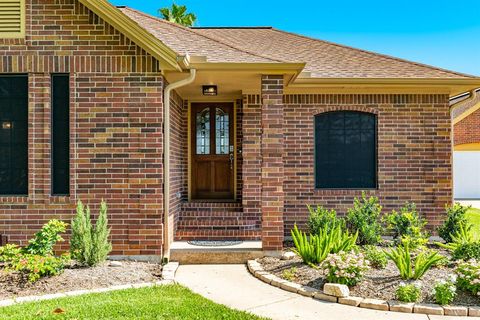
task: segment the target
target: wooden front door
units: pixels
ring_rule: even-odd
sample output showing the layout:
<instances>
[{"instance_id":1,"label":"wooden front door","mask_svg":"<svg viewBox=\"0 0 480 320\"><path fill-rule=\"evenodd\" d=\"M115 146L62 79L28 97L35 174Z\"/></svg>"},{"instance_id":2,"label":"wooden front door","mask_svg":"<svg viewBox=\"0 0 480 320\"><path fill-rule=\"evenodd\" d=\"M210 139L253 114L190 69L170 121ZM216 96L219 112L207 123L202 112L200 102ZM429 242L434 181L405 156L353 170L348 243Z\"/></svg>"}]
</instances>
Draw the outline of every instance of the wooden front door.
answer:
<instances>
[{"instance_id":1,"label":"wooden front door","mask_svg":"<svg viewBox=\"0 0 480 320\"><path fill-rule=\"evenodd\" d=\"M199 103L197 104L192 104L191 111L192 156L191 171L191 189L192 199L204 199L217 200L234 199L234 163L233 104L229 103Z\"/></svg>"}]
</instances>

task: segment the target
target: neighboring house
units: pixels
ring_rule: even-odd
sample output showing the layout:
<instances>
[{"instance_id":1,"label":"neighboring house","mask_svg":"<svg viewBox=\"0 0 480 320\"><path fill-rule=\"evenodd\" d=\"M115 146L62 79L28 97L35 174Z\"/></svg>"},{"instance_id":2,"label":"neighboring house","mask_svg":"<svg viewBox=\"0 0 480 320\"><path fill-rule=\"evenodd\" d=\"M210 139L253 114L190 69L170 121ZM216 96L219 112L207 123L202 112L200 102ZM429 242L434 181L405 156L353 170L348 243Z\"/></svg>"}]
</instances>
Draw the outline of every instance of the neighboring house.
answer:
<instances>
[{"instance_id":1,"label":"neighboring house","mask_svg":"<svg viewBox=\"0 0 480 320\"><path fill-rule=\"evenodd\" d=\"M278 251L295 222L304 227L307 216L306 204L320 204L344 214L362 190L379 197L385 211L397 209L407 201L415 202L432 227L442 222L445 204L452 201L451 128L449 98L480 87L479 78L268 28L185 28L125 7L115 8L104 0L10 0L0 11L0 39L0 217L0 233L10 241L24 243L47 219L71 220L78 199L91 205L95 214L101 199L108 201L114 255L157 256L167 254L172 240L207 239L224 239L262 240L264 251Z\"/></svg>"},{"instance_id":2,"label":"neighboring house","mask_svg":"<svg viewBox=\"0 0 480 320\"><path fill-rule=\"evenodd\" d=\"M454 182L454 198L459 200L472 199L480 199L480 89L469 93L460 95L451 99L451 104L455 106L452 112L454 127L454 154L453 158L454 166L453 172Z\"/></svg>"}]
</instances>

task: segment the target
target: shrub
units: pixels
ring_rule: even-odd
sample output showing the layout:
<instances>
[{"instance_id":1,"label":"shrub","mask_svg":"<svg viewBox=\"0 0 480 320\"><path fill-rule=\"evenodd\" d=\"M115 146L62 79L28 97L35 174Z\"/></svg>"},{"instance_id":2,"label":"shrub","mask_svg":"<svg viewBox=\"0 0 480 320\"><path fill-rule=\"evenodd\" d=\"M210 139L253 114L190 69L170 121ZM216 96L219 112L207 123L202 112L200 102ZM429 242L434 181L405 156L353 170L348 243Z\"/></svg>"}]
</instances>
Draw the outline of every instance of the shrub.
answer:
<instances>
[{"instance_id":1,"label":"shrub","mask_svg":"<svg viewBox=\"0 0 480 320\"><path fill-rule=\"evenodd\" d=\"M386 255L394 262L398 269L400 273L401 278L405 280L415 279L415 280L419 279L434 265L444 258L435 251L431 252L432 253L421 252L417 255L414 261L412 263L412 258L410 254L409 246L406 243L400 246L389 251L385 251Z\"/></svg>"},{"instance_id":2,"label":"shrub","mask_svg":"<svg viewBox=\"0 0 480 320\"><path fill-rule=\"evenodd\" d=\"M454 233L456 234L451 234L451 242L446 244L443 244L439 242L436 242L435 244L452 252L453 252L461 245L466 244L470 244L475 242L471 228L467 228L462 225L460 225L458 230Z\"/></svg>"},{"instance_id":3,"label":"shrub","mask_svg":"<svg viewBox=\"0 0 480 320\"><path fill-rule=\"evenodd\" d=\"M396 290L396 296L397 300L404 302L416 302L420 299L421 293L421 289L420 284L416 283L417 284L410 284L400 283L400 284Z\"/></svg>"},{"instance_id":4,"label":"shrub","mask_svg":"<svg viewBox=\"0 0 480 320\"><path fill-rule=\"evenodd\" d=\"M110 232L108 227L107 212L107 207L106 202L102 201L98 218L95 227L93 225L90 216L90 211L89 206L85 207L80 200L77 205L76 214L75 218L72 221L72 234L70 242L70 250L72 257L82 263L93 266L106 260L107 256L111 250L111 244L108 240Z\"/></svg>"},{"instance_id":5,"label":"shrub","mask_svg":"<svg viewBox=\"0 0 480 320\"><path fill-rule=\"evenodd\" d=\"M358 231L358 235L357 243L363 245L369 244L372 245L377 244L381 239L382 227L379 222L379 217L383 208L378 204L378 198L374 197L367 198L364 192L362 192L361 200L357 198L354 199L354 207L348 210L346 221L349 230L354 233Z\"/></svg>"},{"instance_id":6,"label":"shrub","mask_svg":"<svg viewBox=\"0 0 480 320\"><path fill-rule=\"evenodd\" d=\"M7 244L4 246L0 247L0 262L9 262L11 261L20 255L21 255L21 248L14 244Z\"/></svg>"},{"instance_id":7,"label":"shrub","mask_svg":"<svg viewBox=\"0 0 480 320\"><path fill-rule=\"evenodd\" d=\"M450 207L446 206L447 217L442 226L438 230L439 236L441 237L448 243L452 242L452 236L459 232L461 227L468 232L472 228L472 224L467 220L466 214L470 207L465 207L459 204L460 203L456 203Z\"/></svg>"},{"instance_id":8,"label":"shrub","mask_svg":"<svg viewBox=\"0 0 480 320\"><path fill-rule=\"evenodd\" d=\"M384 217L388 230L392 232L396 244L406 244L412 248L424 245L428 242L428 234L423 229L427 222L419 216L415 204L411 203L406 203L405 206L400 209L400 213L394 211L390 214Z\"/></svg>"},{"instance_id":9,"label":"shrub","mask_svg":"<svg viewBox=\"0 0 480 320\"><path fill-rule=\"evenodd\" d=\"M347 231L343 231L340 225L329 231L327 225L316 235L311 235L307 236L307 234L299 230L296 225L291 232L295 247L294 252L300 256L305 263L311 265L320 263L326 258L329 253L336 253L342 251L351 251L355 246L357 235L358 234L352 235Z\"/></svg>"},{"instance_id":10,"label":"shrub","mask_svg":"<svg viewBox=\"0 0 480 320\"><path fill-rule=\"evenodd\" d=\"M338 218L335 210L328 210L321 206L317 206L316 208L310 207L312 206L307 206L309 213L309 217L307 222L307 226L311 234L318 234L321 230L325 229L328 231L333 229L339 226L344 227L345 222L342 218Z\"/></svg>"},{"instance_id":11,"label":"shrub","mask_svg":"<svg viewBox=\"0 0 480 320\"><path fill-rule=\"evenodd\" d=\"M28 254L37 255L52 255L54 245L59 241L65 241L60 235L60 233L64 233L66 230L67 224L61 221L54 219L45 224L40 231L36 233L33 239L29 240L29 244L22 250Z\"/></svg>"},{"instance_id":12,"label":"shrub","mask_svg":"<svg viewBox=\"0 0 480 320\"><path fill-rule=\"evenodd\" d=\"M455 270L455 272L457 275L457 285L459 289L465 290L470 292L473 294L478 295L480 291L480 260L470 260L467 262L463 262L459 264Z\"/></svg>"},{"instance_id":13,"label":"shrub","mask_svg":"<svg viewBox=\"0 0 480 320\"><path fill-rule=\"evenodd\" d=\"M432 293L434 297L436 302L441 305L447 305L453 302L454 299L456 295L456 285L455 287L456 278L457 277L453 276L448 280L441 280L436 283L433 289Z\"/></svg>"},{"instance_id":14,"label":"shrub","mask_svg":"<svg viewBox=\"0 0 480 320\"><path fill-rule=\"evenodd\" d=\"M452 254L452 258L455 260L462 260L467 261L473 259L480 260L480 242L474 242L470 243L463 243L458 245L455 249Z\"/></svg>"},{"instance_id":15,"label":"shrub","mask_svg":"<svg viewBox=\"0 0 480 320\"><path fill-rule=\"evenodd\" d=\"M371 267L378 269L383 269L387 266L388 260L386 255L384 251L374 246L368 245L363 247L363 250L365 257L369 262Z\"/></svg>"},{"instance_id":16,"label":"shrub","mask_svg":"<svg viewBox=\"0 0 480 320\"><path fill-rule=\"evenodd\" d=\"M363 277L364 272L368 269L368 262L364 257L362 253L355 253L354 251L348 252L342 251L336 254L329 254L326 259L322 262L321 267L326 275L327 282L334 283L344 284L348 286L355 286Z\"/></svg>"},{"instance_id":17,"label":"shrub","mask_svg":"<svg viewBox=\"0 0 480 320\"><path fill-rule=\"evenodd\" d=\"M41 278L41 277L59 275L64 269L65 265L70 259L68 255L64 255L60 257L56 257L52 255L47 255L25 254L21 254L11 261L7 267L8 270L14 270L26 274L30 282L34 282Z\"/></svg>"}]
</instances>

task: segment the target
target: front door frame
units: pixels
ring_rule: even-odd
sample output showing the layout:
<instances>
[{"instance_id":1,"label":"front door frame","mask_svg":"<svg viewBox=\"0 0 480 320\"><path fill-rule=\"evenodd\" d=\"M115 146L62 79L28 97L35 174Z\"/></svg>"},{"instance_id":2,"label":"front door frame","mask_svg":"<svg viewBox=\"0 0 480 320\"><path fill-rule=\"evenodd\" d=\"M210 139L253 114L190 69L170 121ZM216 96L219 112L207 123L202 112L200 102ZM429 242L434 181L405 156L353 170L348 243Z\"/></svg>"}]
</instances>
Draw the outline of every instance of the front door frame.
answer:
<instances>
[{"instance_id":1,"label":"front door frame","mask_svg":"<svg viewBox=\"0 0 480 320\"><path fill-rule=\"evenodd\" d=\"M232 104L233 108L233 143L234 147L233 176L233 199L222 199L221 202L236 201L237 199L237 133L237 100L223 100L215 101L199 100L197 101L188 101L187 118L187 125L188 129L187 133L188 139L187 138L188 144L188 165L187 163L188 171L188 187L187 185L188 193L188 201L215 202L215 199L203 200L192 199L192 171L193 151L192 144L193 146L192 135L192 104L201 103L228 103Z\"/></svg>"}]
</instances>

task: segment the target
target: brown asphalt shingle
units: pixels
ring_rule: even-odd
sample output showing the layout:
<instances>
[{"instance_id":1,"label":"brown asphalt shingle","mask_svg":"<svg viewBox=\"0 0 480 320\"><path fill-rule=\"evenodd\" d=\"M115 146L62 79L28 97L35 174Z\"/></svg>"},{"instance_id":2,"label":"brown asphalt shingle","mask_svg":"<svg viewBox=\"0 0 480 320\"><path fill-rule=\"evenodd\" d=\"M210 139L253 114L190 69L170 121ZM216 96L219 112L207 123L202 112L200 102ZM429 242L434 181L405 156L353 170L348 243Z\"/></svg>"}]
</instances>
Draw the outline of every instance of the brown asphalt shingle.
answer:
<instances>
[{"instance_id":1,"label":"brown asphalt shingle","mask_svg":"<svg viewBox=\"0 0 480 320\"><path fill-rule=\"evenodd\" d=\"M270 63L281 62L306 62L304 72L308 72L315 78L460 78L476 78L473 76L467 75L367 51L353 48L278 30L273 28L186 28L126 7L121 7L121 11L168 46L179 54L188 54L192 56L205 56L208 62L227 62L250 63L266 62Z\"/></svg>"}]
</instances>

